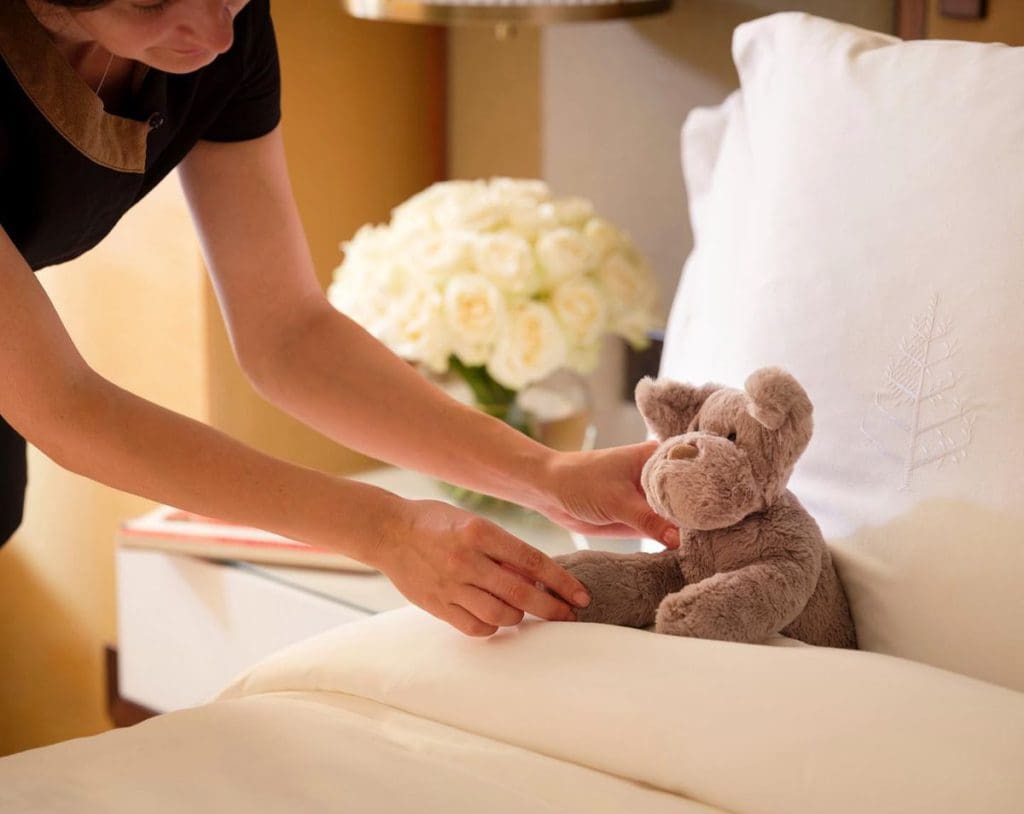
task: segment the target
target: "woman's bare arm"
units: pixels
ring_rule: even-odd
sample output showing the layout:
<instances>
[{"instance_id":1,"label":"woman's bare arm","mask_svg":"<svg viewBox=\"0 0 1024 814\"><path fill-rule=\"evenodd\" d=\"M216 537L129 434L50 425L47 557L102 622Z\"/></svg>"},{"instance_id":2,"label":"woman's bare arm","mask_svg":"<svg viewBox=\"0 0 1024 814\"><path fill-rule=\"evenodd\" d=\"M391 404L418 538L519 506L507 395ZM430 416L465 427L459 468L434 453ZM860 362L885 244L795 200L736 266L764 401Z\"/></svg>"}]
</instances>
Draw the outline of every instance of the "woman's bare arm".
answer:
<instances>
[{"instance_id":1,"label":"woman's bare arm","mask_svg":"<svg viewBox=\"0 0 1024 814\"><path fill-rule=\"evenodd\" d=\"M299 539L338 549L364 560L375 535L359 528L358 518L341 510L339 502L364 501L383 509L395 500L386 492L273 459L203 424L135 396L96 373L78 353L43 288L7 236L0 229L0 366L4 380L0 392L0 412L19 433L62 467L124 491L211 516L254 525Z\"/></svg>"},{"instance_id":2,"label":"woman's bare arm","mask_svg":"<svg viewBox=\"0 0 1024 814\"><path fill-rule=\"evenodd\" d=\"M268 399L335 440L381 460L430 473L452 482L536 508L559 522L582 531L620 535L646 534L675 545L672 527L650 509L636 485L650 446L639 445L581 455L557 454L497 420L448 397L359 326L330 306L316 277L288 177L280 127L263 138L237 143L198 143L181 167L181 177L239 362L257 389Z\"/></svg>"},{"instance_id":3,"label":"woman's bare arm","mask_svg":"<svg viewBox=\"0 0 1024 814\"><path fill-rule=\"evenodd\" d=\"M343 444L384 461L430 473L456 483L523 503L537 498L552 452L504 424L448 397L359 326L329 305L316 276L288 178L280 128L263 138L233 144L199 143L183 163L180 173L240 364L259 391L284 409Z\"/></svg>"},{"instance_id":4,"label":"woman's bare arm","mask_svg":"<svg viewBox=\"0 0 1024 814\"><path fill-rule=\"evenodd\" d=\"M519 622L524 610L551 619L571 618L568 606L500 565L507 564L569 598L583 587L541 553L489 523L441 503L403 500L377 488L275 459L242 444L220 432L129 393L96 373L78 353L40 283L4 232L0 231L0 414L31 443L64 468L121 490L196 512L265 529L346 553L383 569L408 598L465 632L474 635L493 633L497 626Z\"/></svg>"}]
</instances>

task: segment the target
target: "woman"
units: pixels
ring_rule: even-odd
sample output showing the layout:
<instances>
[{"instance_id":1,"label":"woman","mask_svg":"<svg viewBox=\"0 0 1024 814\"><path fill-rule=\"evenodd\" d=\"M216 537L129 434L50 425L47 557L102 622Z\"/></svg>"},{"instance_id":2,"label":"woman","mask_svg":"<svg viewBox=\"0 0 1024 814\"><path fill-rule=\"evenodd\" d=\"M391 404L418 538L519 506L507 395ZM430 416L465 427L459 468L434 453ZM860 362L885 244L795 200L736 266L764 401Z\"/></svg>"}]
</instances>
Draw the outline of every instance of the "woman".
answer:
<instances>
[{"instance_id":1,"label":"woman","mask_svg":"<svg viewBox=\"0 0 1024 814\"><path fill-rule=\"evenodd\" d=\"M570 528L594 534L643 534L677 545L676 531L650 511L638 488L639 471L654 445L644 444L588 453L556 453L445 395L328 304L317 281L287 176L279 122L279 71L268 0L3 0L0 4L0 367L0 542L12 535L22 516L26 439L63 467L114 487L192 511L262 528L346 553L379 569L413 602L469 635L488 635L530 613L551 620L572 620L572 608L588 602L583 586L549 558L482 519L435 501L406 501L373 487L273 459L205 426L134 396L99 376L80 358L33 271L78 256L96 244L125 212L177 166L238 360L260 394L323 433L369 455L523 504Z\"/></svg>"}]
</instances>

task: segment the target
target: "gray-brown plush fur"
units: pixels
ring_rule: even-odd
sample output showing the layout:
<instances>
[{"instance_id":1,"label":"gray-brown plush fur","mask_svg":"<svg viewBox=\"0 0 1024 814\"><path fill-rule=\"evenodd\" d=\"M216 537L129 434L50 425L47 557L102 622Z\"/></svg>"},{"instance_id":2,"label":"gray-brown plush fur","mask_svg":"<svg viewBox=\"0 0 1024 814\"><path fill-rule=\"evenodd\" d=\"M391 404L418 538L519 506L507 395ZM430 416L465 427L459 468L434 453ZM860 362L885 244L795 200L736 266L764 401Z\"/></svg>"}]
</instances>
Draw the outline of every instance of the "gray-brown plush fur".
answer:
<instances>
[{"instance_id":1,"label":"gray-brown plush fur","mask_svg":"<svg viewBox=\"0 0 1024 814\"><path fill-rule=\"evenodd\" d=\"M592 600L587 608L576 611L578 620L641 627L652 625L661 633L743 642L760 642L778 632L814 645L853 648L857 641L847 599L817 524L785 485L812 432L812 404L794 377L779 368L764 368L749 376L742 391L711 384L698 387L668 380L643 379L636 388L636 402L647 424L661 443L643 469L641 483L653 509L680 527L680 548L655 554L618 554L589 550L555 558L589 588Z\"/></svg>"}]
</instances>

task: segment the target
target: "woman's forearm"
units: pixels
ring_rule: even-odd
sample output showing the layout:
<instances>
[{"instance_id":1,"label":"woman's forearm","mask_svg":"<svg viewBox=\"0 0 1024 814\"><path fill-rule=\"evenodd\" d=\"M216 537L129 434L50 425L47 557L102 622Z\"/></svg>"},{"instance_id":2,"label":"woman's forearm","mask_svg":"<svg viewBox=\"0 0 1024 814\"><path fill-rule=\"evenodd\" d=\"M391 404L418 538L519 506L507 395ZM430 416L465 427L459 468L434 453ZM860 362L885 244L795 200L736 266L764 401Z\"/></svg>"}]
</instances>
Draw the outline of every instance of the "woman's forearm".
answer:
<instances>
[{"instance_id":1,"label":"woman's forearm","mask_svg":"<svg viewBox=\"0 0 1024 814\"><path fill-rule=\"evenodd\" d=\"M298 540L344 552L364 562L373 562L378 544L390 530L399 498L379 489L276 459L249 447L212 428L137 397L97 376L88 378L67 401L59 430L54 428L33 442L59 464L74 472L122 490L197 513L272 531Z\"/></svg>"},{"instance_id":2,"label":"woman's forearm","mask_svg":"<svg viewBox=\"0 0 1024 814\"><path fill-rule=\"evenodd\" d=\"M552 451L505 424L449 397L364 330L325 302L284 337L275 354L248 368L255 386L278 406L342 444L376 458L427 473L469 488L532 506L546 494Z\"/></svg>"}]
</instances>

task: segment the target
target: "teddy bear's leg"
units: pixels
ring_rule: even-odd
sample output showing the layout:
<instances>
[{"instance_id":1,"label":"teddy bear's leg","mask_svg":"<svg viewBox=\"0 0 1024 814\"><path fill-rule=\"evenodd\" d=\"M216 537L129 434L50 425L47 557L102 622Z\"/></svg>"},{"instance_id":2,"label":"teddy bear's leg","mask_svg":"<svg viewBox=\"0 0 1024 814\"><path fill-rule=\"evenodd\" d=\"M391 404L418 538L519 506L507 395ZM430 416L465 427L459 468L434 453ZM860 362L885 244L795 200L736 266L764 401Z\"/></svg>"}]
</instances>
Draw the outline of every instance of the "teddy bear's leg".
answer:
<instances>
[{"instance_id":1,"label":"teddy bear's leg","mask_svg":"<svg viewBox=\"0 0 1024 814\"><path fill-rule=\"evenodd\" d=\"M656 631L676 635L750 643L763 641L778 632L797 617L805 605L813 588L803 574L788 561L776 562L759 562L736 570L718 573L699 582L688 585L678 592L666 597L656 611Z\"/></svg>"},{"instance_id":2,"label":"teddy bear's leg","mask_svg":"<svg viewBox=\"0 0 1024 814\"><path fill-rule=\"evenodd\" d=\"M622 554L597 551L581 551L552 558L584 584L592 597L588 607L575 609L577 621L644 627L653 623L659 603L667 595L680 589L684 583L677 552L671 550L654 554L644 553Z\"/></svg>"}]
</instances>

